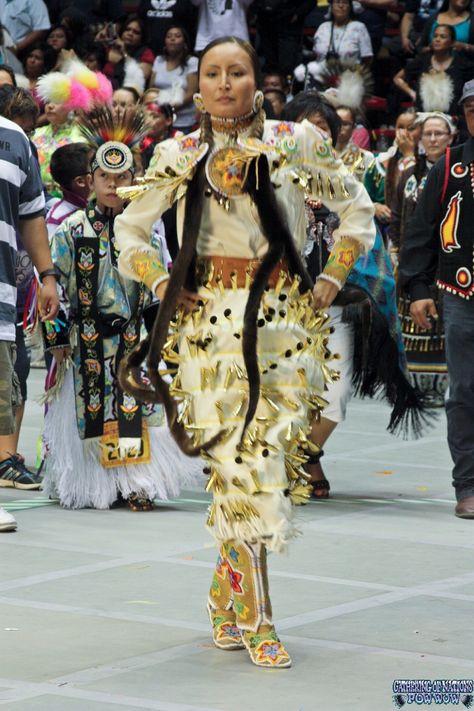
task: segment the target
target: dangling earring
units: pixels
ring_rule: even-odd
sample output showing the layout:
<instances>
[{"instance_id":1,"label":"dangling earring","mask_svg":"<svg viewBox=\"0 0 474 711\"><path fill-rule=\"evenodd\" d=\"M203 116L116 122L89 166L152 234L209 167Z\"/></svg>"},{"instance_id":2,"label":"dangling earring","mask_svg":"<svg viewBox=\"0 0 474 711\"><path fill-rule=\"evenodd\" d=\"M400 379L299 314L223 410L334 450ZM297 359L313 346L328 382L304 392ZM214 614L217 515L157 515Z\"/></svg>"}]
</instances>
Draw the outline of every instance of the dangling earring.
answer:
<instances>
[{"instance_id":1,"label":"dangling earring","mask_svg":"<svg viewBox=\"0 0 474 711\"><path fill-rule=\"evenodd\" d=\"M205 108L204 103L202 96L199 92L195 92L193 96L193 101L196 108L200 113L204 113L205 112Z\"/></svg>"},{"instance_id":2,"label":"dangling earring","mask_svg":"<svg viewBox=\"0 0 474 711\"><path fill-rule=\"evenodd\" d=\"M263 105L264 99L264 95L262 91L260 90L256 90L253 101L252 109L255 114L257 114L261 109Z\"/></svg>"}]
</instances>

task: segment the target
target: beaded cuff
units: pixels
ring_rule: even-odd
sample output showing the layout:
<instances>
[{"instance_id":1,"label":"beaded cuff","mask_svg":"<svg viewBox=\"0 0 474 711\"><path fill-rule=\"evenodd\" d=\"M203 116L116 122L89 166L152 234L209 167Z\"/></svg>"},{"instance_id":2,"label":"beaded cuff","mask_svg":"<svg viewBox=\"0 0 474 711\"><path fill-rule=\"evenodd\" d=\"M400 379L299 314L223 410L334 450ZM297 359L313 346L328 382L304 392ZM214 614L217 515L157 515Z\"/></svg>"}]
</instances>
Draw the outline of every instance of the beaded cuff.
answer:
<instances>
[{"instance_id":1,"label":"beaded cuff","mask_svg":"<svg viewBox=\"0 0 474 711\"><path fill-rule=\"evenodd\" d=\"M63 310L60 310L55 320L43 322L41 324L44 346L44 350L48 352L58 348L70 347L70 330L71 326Z\"/></svg>"},{"instance_id":2,"label":"beaded cuff","mask_svg":"<svg viewBox=\"0 0 474 711\"><path fill-rule=\"evenodd\" d=\"M335 243L321 276L325 277L339 285L339 289L343 287L349 275L362 250L362 246L358 240L352 237L343 237Z\"/></svg>"},{"instance_id":3,"label":"beaded cuff","mask_svg":"<svg viewBox=\"0 0 474 711\"><path fill-rule=\"evenodd\" d=\"M131 269L150 290L159 283L165 279L169 278L168 272L163 266L157 258L148 252L137 251L128 258L129 265Z\"/></svg>"}]
</instances>

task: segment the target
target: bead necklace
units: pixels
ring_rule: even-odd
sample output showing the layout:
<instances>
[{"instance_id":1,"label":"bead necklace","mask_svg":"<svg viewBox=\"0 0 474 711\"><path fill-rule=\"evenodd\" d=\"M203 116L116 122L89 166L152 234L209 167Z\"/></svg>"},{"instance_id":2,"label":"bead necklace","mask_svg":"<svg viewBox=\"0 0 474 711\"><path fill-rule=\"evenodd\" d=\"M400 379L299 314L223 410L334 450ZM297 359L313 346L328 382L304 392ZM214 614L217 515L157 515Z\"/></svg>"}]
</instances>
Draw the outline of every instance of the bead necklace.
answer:
<instances>
[{"instance_id":1,"label":"bead necklace","mask_svg":"<svg viewBox=\"0 0 474 711\"><path fill-rule=\"evenodd\" d=\"M211 115L211 119L213 131L220 133L235 133L250 127L255 117L255 113L251 111L241 116L228 118L226 117L217 117Z\"/></svg>"}]
</instances>

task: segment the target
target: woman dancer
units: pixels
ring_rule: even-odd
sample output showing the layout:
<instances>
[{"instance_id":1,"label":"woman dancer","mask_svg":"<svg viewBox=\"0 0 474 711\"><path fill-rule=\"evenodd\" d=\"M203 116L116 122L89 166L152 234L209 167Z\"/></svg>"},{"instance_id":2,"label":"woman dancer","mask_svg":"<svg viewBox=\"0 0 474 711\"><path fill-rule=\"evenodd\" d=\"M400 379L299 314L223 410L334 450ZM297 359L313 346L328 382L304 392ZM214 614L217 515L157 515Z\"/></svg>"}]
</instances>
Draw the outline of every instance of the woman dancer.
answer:
<instances>
[{"instance_id":1,"label":"woman dancer","mask_svg":"<svg viewBox=\"0 0 474 711\"><path fill-rule=\"evenodd\" d=\"M328 141L312 124L266 121L258 88L258 60L250 44L229 36L210 43L201 56L199 68L200 93L195 98L202 116L200 131L166 143L156 167L138 188L121 189L122 196L138 197L115 222L121 273L148 285L162 301L153 333L122 365L121 383L141 399L164 402L170 428L183 450L192 455L201 452L208 461L208 489L214 496L207 523L221 548L208 599L215 645L223 649L247 648L255 665L274 668L289 667L292 661L273 628L265 551L282 551L295 533L290 504L304 502L309 494L308 475L299 468L314 449L307 439L311 417L325 404L321 396L333 373L327 366L327 317L310 307L327 308L341 288L357 256L374 244L373 209L364 189L334 156ZM305 241L305 191L313 192L340 214L341 223L325 270L311 294L312 285L300 257ZM149 244L149 227L174 200L178 200L178 220L181 248L170 277ZM178 366L171 389L163 380L157 365L161 352ZM141 381L139 364L147 353L151 388ZM179 301L187 311L179 311L171 336L168 328ZM180 416L173 396L183 402Z\"/></svg>"},{"instance_id":2,"label":"woman dancer","mask_svg":"<svg viewBox=\"0 0 474 711\"><path fill-rule=\"evenodd\" d=\"M450 116L439 112L431 112L418 115L421 128L421 144L424 151L423 155L418 154L414 165L403 172L392 206L392 217L389 229L392 260L398 263L398 254L403 245L408 223L415 210L417 202L431 167L446 151L453 141L456 130ZM422 330L413 322L409 308L409 300L401 294L399 300L399 312L409 369L418 388L423 392L426 405L433 407L443 407L448 380L444 341L443 323L441 317L434 322L431 331ZM436 294L437 311L441 311Z\"/></svg>"}]
</instances>

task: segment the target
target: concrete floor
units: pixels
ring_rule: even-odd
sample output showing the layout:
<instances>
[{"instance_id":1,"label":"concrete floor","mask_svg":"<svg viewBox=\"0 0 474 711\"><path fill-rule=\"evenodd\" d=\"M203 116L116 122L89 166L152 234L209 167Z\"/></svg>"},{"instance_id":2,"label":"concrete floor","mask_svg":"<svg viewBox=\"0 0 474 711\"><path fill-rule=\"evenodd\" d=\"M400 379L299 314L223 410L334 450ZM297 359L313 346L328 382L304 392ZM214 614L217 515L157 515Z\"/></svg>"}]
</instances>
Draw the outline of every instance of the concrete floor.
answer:
<instances>
[{"instance_id":1,"label":"concrete floor","mask_svg":"<svg viewBox=\"0 0 474 711\"><path fill-rule=\"evenodd\" d=\"M100 711L150 709L162 711L317 711L383 711L395 708L391 689L395 679L473 679L474 671L472 632L474 605L474 522L454 518L444 415L423 440L403 442L384 432L388 409L379 403L352 401L346 424L334 435L323 462L333 488L333 498L297 509L304 535L293 544L289 556L270 556L271 588L277 628L293 656L294 666L286 671L264 671L251 666L245 652L222 652L211 646L205 600L216 553L204 528L206 496L199 492L183 492L181 498L158 507L154 512L139 514L124 510L67 512L38 492L29 493L0 489L0 502L17 516L18 532L0 535L0 708L15 711ZM33 463L42 410L30 399L20 449ZM43 371L31 372L31 398L41 390Z\"/></svg>"}]
</instances>

